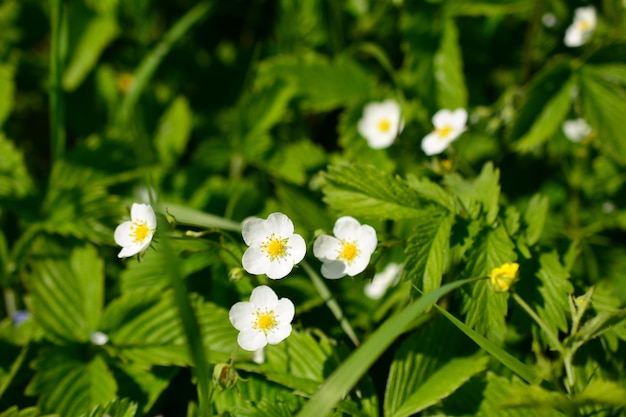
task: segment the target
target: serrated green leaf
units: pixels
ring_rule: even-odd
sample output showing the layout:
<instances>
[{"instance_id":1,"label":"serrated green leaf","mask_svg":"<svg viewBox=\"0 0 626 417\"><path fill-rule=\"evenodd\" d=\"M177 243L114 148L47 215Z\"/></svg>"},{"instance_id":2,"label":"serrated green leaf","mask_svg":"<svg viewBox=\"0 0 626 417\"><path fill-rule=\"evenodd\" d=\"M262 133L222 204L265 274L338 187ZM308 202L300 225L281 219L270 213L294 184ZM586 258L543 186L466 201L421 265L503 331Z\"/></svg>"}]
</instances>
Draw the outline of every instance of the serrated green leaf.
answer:
<instances>
[{"instance_id":1,"label":"serrated green leaf","mask_svg":"<svg viewBox=\"0 0 626 417\"><path fill-rule=\"evenodd\" d=\"M600 312L595 316L584 323L573 337L567 340L570 344L581 345L601 335L610 330L615 326L619 326L626 318L626 308L611 312Z\"/></svg>"},{"instance_id":2,"label":"serrated green leaf","mask_svg":"<svg viewBox=\"0 0 626 417\"><path fill-rule=\"evenodd\" d=\"M161 117L155 134L154 143L161 162L165 165L170 167L174 165L182 155L186 149L193 125L193 115L186 98L182 96L178 96L165 111Z\"/></svg>"},{"instance_id":3,"label":"serrated green leaf","mask_svg":"<svg viewBox=\"0 0 626 417\"><path fill-rule=\"evenodd\" d=\"M318 111L327 111L341 106L358 103L369 98L376 85L375 81L354 61L350 58L341 56L332 61L328 61L322 57L317 56L304 59L299 59L291 57L281 58L264 62L260 69L261 76L270 80L281 78L294 82L297 87L298 94L304 97L309 106Z\"/></svg>"},{"instance_id":4,"label":"serrated green leaf","mask_svg":"<svg viewBox=\"0 0 626 417\"><path fill-rule=\"evenodd\" d=\"M81 417L133 417L136 415L137 405L128 399L116 399L104 405L98 405L87 414L85 414Z\"/></svg>"},{"instance_id":5,"label":"serrated green leaf","mask_svg":"<svg viewBox=\"0 0 626 417\"><path fill-rule=\"evenodd\" d=\"M24 408L26 409L19 410L17 406L14 406L5 411L0 413L0 417L38 417L41 415L38 409L34 407ZM46 417L55 417L57 416L49 415Z\"/></svg>"},{"instance_id":6,"label":"serrated green leaf","mask_svg":"<svg viewBox=\"0 0 626 417\"><path fill-rule=\"evenodd\" d=\"M13 109L15 85L14 84L14 67L0 63L0 128L1 128ZM2 155L1 151L0 155Z\"/></svg>"},{"instance_id":7,"label":"serrated green leaf","mask_svg":"<svg viewBox=\"0 0 626 417\"><path fill-rule=\"evenodd\" d=\"M76 417L87 412L97 405L105 403L115 398L117 385L103 358L98 356L85 359L85 354L76 348L65 347L63 348L54 348L43 351L34 363L36 374L29 384L26 391L27 395L38 395L38 405L42 413L57 413L64 417Z\"/></svg>"},{"instance_id":8,"label":"serrated green leaf","mask_svg":"<svg viewBox=\"0 0 626 417\"><path fill-rule=\"evenodd\" d=\"M437 102L440 108L445 109L467 108L467 91L463 69L463 65L461 52L458 40L458 31L452 17L445 20L440 46L434 58L434 74L437 85Z\"/></svg>"},{"instance_id":9,"label":"serrated green leaf","mask_svg":"<svg viewBox=\"0 0 626 417\"><path fill-rule=\"evenodd\" d=\"M487 224L490 225L494 223L499 211L499 198L500 194L499 175L499 170L494 168L492 163L488 162L483 167L480 174L474 181L473 188L476 200L481 203Z\"/></svg>"},{"instance_id":10,"label":"serrated green leaf","mask_svg":"<svg viewBox=\"0 0 626 417\"><path fill-rule=\"evenodd\" d=\"M482 335L486 335L488 339L495 341L503 341L506 331L505 317L507 313L507 305L508 293L496 293L488 280L482 280L473 284L468 288L463 290L462 312L466 315L465 323ZM501 265L515 260L514 245L502 225L494 229L483 230L477 237L474 245L466 255L467 263L462 274L466 277L481 277L488 276L492 269Z\"/></svg>"},{"instance_id":11,"label":"serrated green leaf","mask_svg":"<svg viewBox=\"0 0 626 417\"><path fill-rule=\"evenodd\" d=\"M32 191L33 186L32 181L28 173L26 165L22 154L14 145L12 141L8 139L0 131L0 200L12 200L22 198Z\"/></svg>"},{"instance_id":12,"label":"serrated green leaf","mask_svg":"<svg viewBox=\"0 0 626 417\"><path fill-rule=\"evenodd\" d=\"M569 307L568 298L569 294L573 292L573 287L569 279L569 273L563 266L560 261L557 252L553 252L541 254L539 257L540 269L536 275L542 285L538 289L541 299L539 300L531 299L527 301L535 310L539 316L554 333L558 335L559 331L567 332Z\"/></svg>"},{"instance_id":13,"label":"serrated green leaf","mask_svg":"<svg viewBox=\"0 0 626 417\"><path fill-rule=\"evenodd\" d=\"M451 211L453 211L455 207L454 199L449 193L440 186L427 178L423 177L418 177L414 175L408 175L406 179L407 185L417 192L421 196L427 200L431 201L440 205Z\"/></svg>"},{"instance_id":14,"label":"serrated green leaf","mask_svg":"<svg viewBox=\"0 0 626 417\"><path fill-rule=\"evenodd\" d=\"M530 199L524 215L524 221L527 227L525 231L526 241L531 246L535 244L539 239L543 230L549 206L549 201L547 197L537 194Z\"/></svg>"},{"instance_id":15,"label":"serrated green leaf","mask_svg":"<svg viewBox=\"0 0 626 417\"><path fill-rule=\"evenodd\" d=\"M574 396L572 401L579 406L592 404L595 405L601 405L611 407L626 407L626 389L622 383L614 381L597 379L593 379L584 389L581 393Z\"/></svg>"},{"instance_id":16,"label":"serrated green leaf","mask_svg":"<svg viewBox=\"0 0 626 417\"><path fill-rule=\"evenodd\" d=\"M28 281L32 291L32 309L35 320L50 337L65 342L88 342L91 332L97 330L97 324L100 318L103 299L104 276L102 259L98 257L96 250L91 245L69 249L40 239L35 249L35 254L31 267L33 272Z\"/></svg>"},{"instance_id":17,"label":"serrated green leaf","mask_svg":"<svg viewBox=\"0 0 626 417\"><path fill-rule=\"evenodd\" d=\"M323 188L325 202L337 211L355 216L361 216L371 218L401 219L419 216L424 209L432 205L422 199L420 195L403 180L392 176L371 166L351 164L330 166L325 177L326 181Z\"/></svg>"},{"instance_id":18,"label":"serrated green leaf","mask_svg":"<svg viewBox=\"0 0 626 417\"><path fill-rule=\"evenodd\" d=\"M114 14L102 14L95 16L91 19L82 33L79 42L74 50L67 67L63 76L62 83L65 90L72 91L78 87L96 64L101 55L106 48L119 34L119 28Z\"/></svg>"},{"instance_id":19,"label":"serrated green leaf","mask_svg":"<svg viewBox=\"0 0 626 417\"><path fill-rule=\"evenodd\" d=\"M546 409L555 410L562 410L567 415L575 415L576 409L572 402L565 393L547 390L540 386L534 385L524 385L518 384L509 388L507 398L500 401L499 407L505 409L536 409L541 412Z\"/></svg>"},{"instance_id":20,"label":"serrated green leaf","mask_svg":"<svg viewBox=\"0 0 626 417\"><path fill-rule=\"evenodd\" d=\"M421 288L423 293L427 293L439 287L443 276L446 260L448 256L450 235L453 221L452 216L433 216L430 212L426 212L419 217L415 217L415 227L405 249L405 256L404 275L410 279L417 288Z\"/></svg>"},{"instance_id":21,"label":"serrated green leaf","mask_svg":"<svg viewBox=\"0 0 626 417\"><path fill-rule=\"evenodd\" d=\"M413 334L404 341L396 353L390 368L385 398L385 416L396 417L407 417L419 412L436 403L449 395L471 377L486 368L488 357L481 355L461 356L457 353L459 346L463 346L456 337L458 334L454 328L444 321L439 320L420 331Z\"/></svg>"},{"instance_id":22,"label":"serrated green leaf","mask_svg":"<svg viewBox=\"0 0 626 417\"><path fill-rule=\"evenodd\" d=\"M626 143L623 139L623 116L626 112L626 90L618 85L611 83L604 78L603 73L590 65L582 69L580 75L580 96L584 117L589 124L598 133L598 140L606 155L623 165L626 164Z\"/></svg>"}]
</instances>

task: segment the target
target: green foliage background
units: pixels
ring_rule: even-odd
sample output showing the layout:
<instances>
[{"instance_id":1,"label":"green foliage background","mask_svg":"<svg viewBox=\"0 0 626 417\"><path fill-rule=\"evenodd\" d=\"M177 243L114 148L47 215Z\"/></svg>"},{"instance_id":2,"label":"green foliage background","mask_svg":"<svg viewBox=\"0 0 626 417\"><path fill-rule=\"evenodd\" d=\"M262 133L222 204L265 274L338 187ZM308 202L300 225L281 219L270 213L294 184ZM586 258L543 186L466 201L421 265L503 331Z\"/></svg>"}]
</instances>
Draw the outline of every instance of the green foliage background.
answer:
<instances>
[{"instance_id":1,"label":"green foliage background","mask_svg":"<svg viewBox=\"0 0 626 417\"><path fill-rule=\"evenodd\" d=\"M0 5L0 371L0 417L73 416L410 416L414 415L483 416L626 416L626 136L626 6L622 0L393 0L236 0L230 1L4 0ZM288 215L308 244L307 259L286 278L276 281L241 270L240 222L250 216L265 217L276 210ZM238 347L227 311L262 283L296 304L294 331L283 343L265 348L265 361L259 364ZM350 215L376 228L380 243L367 269L356 277L324 282L311 249L316 235L329 232L340 215ZM155 243L140 259L118 260L113 233L133 202L151 202L160 216ZM400 103L406 127L388 149L372 150L355 129L365 104L392 98ZM431 116L441 108L469 110L468 130L441 155L428 157L420 149L421 139L432 130ZM598 10L598 24L590 40L582 47L566 48L562 39L576 8L592 5ZM365 297L363 287L392 261L403 265L401 280L378 301ZM484 277L506 261L520 263L520 278L510 293L496 293ZM592 126L594 132L578 144L565 138L563 121L581 117ZM96 330L109 336L105 345L90 343ZM28 311L25 321L14 320L21 311Z\"/></svg>"}]
</instances>

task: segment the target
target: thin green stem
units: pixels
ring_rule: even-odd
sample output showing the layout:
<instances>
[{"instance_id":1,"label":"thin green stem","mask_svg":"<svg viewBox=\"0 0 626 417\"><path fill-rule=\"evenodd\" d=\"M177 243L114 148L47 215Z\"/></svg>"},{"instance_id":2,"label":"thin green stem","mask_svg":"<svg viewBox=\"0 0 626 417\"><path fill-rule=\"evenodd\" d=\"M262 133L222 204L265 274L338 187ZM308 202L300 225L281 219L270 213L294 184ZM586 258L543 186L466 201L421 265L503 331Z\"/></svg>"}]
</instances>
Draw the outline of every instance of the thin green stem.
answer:
<instances>
[{"instance_id":1,"label":"thin green stem","mask_svg":"<svg viewBox=\"0 0 626 417\"><path fill-rule=\"evenodd\" d=\"M311 279L314 286L326 304L340 324L341 327L354 344L357 348L360 344L355 332L343 313L341 308L322 279L312 267L305 261L300 264Z\"/></svg>"},{"instance_id":2,"label":"thin green stem","mask_svg":"<svg viewBox=\"0 0 626 417\"><path fill-rule=\"evenodd\" d=\"M554 348L562 354L564 353L564 349L561 343L558 338L546 324L518 294L512 293L513 298L527 313L539 326L544 332L550 341Z\"/></svg>"},{"instance_id":3,"label":"thin green stem","mask_svg":"<svg viewBox=\"0 0 626 417\"><path fill-rule=\"evenodd\" d=\"M63 35L64 8L62 0L50 0L51 24L50 66L49 81L50 130L51 138L51 151L52 161L56 161L64 156L66 144L66 135L64 123L65 112L64 105L64 100L61 81L63 69L62 51Z\"/></svg>"}]
</instances>

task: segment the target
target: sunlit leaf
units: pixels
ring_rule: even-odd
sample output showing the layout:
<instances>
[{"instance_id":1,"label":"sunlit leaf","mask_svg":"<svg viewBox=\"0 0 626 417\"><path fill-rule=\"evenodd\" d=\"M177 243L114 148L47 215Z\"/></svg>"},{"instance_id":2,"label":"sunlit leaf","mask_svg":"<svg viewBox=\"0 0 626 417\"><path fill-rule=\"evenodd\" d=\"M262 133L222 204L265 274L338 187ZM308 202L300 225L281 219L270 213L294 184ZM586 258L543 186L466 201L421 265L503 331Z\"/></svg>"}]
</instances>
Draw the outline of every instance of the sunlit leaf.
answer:
<instances>
[{"instance_id":1,"label":"sunlit leaf","mask_svg":"<svg viewBox=\"0 0 626 417\"><path fill-rule=\"evenodd\" d=\"M534 245L539 239L542 233L548 210L549 202L547 197L536 194L530 200L524 214L524 221L528 227L525 232L527 244Z\"/></svg>"},{"instance_id":2,"label":"sunlit leaf","mask_svg":"<svg viewBox=\"0 0 626 417\"><path fill-rule=\"evenodd\" d=\"M1 128L13 109L14 101L14 92L15 88L14 83L14 68L9 65L0 64L0 128ZM2 155L1 151L0 155Z\"/></svg>"},{"instance_id":3,"label":"sunlit leaf","mask_svg":"<svg viewBox=\"0 0 626 417\"><path fill-rule=\"evenodd\" d=\"M178 96L169 106L159 120L159 124L155 133L154 141L160 160L167 166L171 166L175 164L185 151L193 125L193 115L186 98L182 96Z\"/></svg>"},{"instance_id":4,"label":"sunlit leaf","mask_svg":"<svg viewBox=\"0 0 626 417\"><path fill-rule=\"evenodd\" d=\"M448 109L467 108L467 97L468 93L466 88L461 51L458 38L459 34L453 19L449 18L445 20L440 47L434 58L434 62L435 78L437 83L438 99L438 104L440 108Z\"/></svg>"},{"instance_id":5,"label":"sunlit leaf","mask_svg":"<svg viewBox=\"0 0 626 417\"><path fill-rule=\"evenodd\" d=\"M116 399L104 405L98 405L88 413L80 417L133 417L136 415L137 405L127 399L122 399L120 400Z\"/></svg>"},{"instance_id":6,"label":"sunlit leaf","mask_svg":"<svg viewBox=\"0 0 626 417\"><path fill-rule=\"evenodd\" d=\"M560 261L557 252L553 252L541 254L539 257L540 269L535 276L540 280L540 285L538 289L541 299L531 299L527 301L534 307L537 313L551 329L555 335L560 331L566 332L568 328L568 316L569 310L568 297L573 291L572 283L568 280L569 274Z\"/></svg>"},{"instance_id":7,"label":"sunlit leaf","mask_svg":"<svg viewBox=\"0 0 626 417\"><path fill-rule=\"evenodd\" d=\"M22 152L16 148L13 142L6 138L0 131L0 200L7 200L22 198L33 190L33 185L26 166Z\"/></svg>"}]
</instances>

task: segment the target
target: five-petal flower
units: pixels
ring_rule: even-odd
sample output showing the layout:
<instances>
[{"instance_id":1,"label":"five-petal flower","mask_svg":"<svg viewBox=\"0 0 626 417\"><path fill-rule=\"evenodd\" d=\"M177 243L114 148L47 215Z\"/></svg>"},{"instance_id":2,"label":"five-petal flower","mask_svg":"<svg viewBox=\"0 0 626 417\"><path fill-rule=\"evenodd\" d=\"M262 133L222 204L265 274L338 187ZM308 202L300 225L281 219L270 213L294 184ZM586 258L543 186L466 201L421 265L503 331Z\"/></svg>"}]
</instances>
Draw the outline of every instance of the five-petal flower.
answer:
<instances>
[{"instance_id":1,"label":"five-petal flower","mask_svg":"<svg viewBox=\"0 0 626 417\"><path fill-rule=\"evenodd\" d=\"M596 10L592 5L587 7L582 7L575 9L575 13L573 23L567 28L564 39L564 44L569 47L577 47L582 45L587 42L595 28L597 23Z\"/></svg>"},{"instance_id":2,"label":"five-petal flower","mask_svg":"<svg viewBox=\"0 0 626 417\"><path fill-rule=\"evenodd\" d=\"M265 274L272 279L281 279L291 272L293 266L303 259L306 251L306 245L304 239L298 234L294 234L294 226L291 220L283 213L271 213L266 220L259 218L253 218L245 221L242 228L242 234L244 241L249 247L245 252L242 259L243 268L250 274Z\"/></svg>"},{"instance_id":3,"label":"five-petal flower","mask_svg":"<svg viewBox=\"0 0 626 417\"><path fill-rule=\"evenodd\" d=\"M268 344L277 344L289 336L292 330L291 323L295 314L294 304L287 298L278 299L276 294L269 286L260 286L253 289L249 302L239 302L233 305L229 312L229 317L232 324L240 332L237 339L239 345L244 349L250 351L257 351Z\"/></svg>"},{"instance_id":4,"label":"five-petal flower","mask_svg":"<svg viewBox=\"0 0 626 417\"><path fill-rule=\"evenodd\" d=\"M445 109L440 110L433 116L432 120L435 130L424 137L422 141L421 146L426 155L434 155L443 152L449 145L454 140L465 131L467 119L467 110L460 108L453 111Z\"/></svg>"},{"instance_id":5,"label":"five-petal flower","mask_svg":"<svg viewBox=\"0 0 626 417\"><path fill-rule=\"evenodd\" d=\"M154 211L150 205L134 203L131 208L131 220L118 225L114 233L115 242L123 248L118 255L119 258L129 257L144 251L150 244L157 226L156 217Z\"/></svg>"},{"instance_id":6,"label":"five-petal flower","mask_svg":"<svg viewBox=\"0 0 626 417\"><path fill-rule=\"evenodd\" d=\"M584 119L580 118L577 119L564 121L562 126L565 136L570 140L574 142L580 142L586 137L591 134L592 130L591 126L588 125Z\"/></svg>"},{"instance_id":7,"label":"five-petal flower","mask_svg":"<svg viewBox=\"0 0 626 417\"><path fill-rule=\"evenodd\" d=\"M493 269L489 275L490 281L492 286L496 292L507 292L515 281L517 281L518 277L519 263L506 263Z\"/></svg>"},{"instance_id":8,"label":"five-petal flower","mask_svg":"<svg viewBox=\"0 0 626 417\"><path fill-rule=\"evenodd\" d=\"M380 102L374 102L367 104L364 108L362 117L359 121L357 127L358 131L367 141L370 147L376 149L388 148L394 141L396 137L402 130L404 126L404 122L401 117L401 109L397 102L391 99Z\"/></svg>"},{"instance_id":9,"label":"five-petal flower","mask_svg":"<svg viewBox=\"0 0 626 417\"><path fill-rule=\"evenodd\" d=\"M334 236L326 235L319 235L314 244L314 255L323 262L321 272L324 277L330 279L337 279L346 275L354 276L365 270L376 247L377 243L376 231L370 225L361 225L355 218L348 216L338 218L333 229Z\"/></svg>"}]
</instances>

